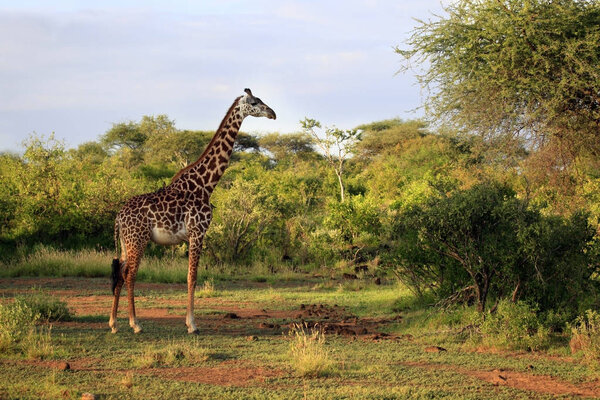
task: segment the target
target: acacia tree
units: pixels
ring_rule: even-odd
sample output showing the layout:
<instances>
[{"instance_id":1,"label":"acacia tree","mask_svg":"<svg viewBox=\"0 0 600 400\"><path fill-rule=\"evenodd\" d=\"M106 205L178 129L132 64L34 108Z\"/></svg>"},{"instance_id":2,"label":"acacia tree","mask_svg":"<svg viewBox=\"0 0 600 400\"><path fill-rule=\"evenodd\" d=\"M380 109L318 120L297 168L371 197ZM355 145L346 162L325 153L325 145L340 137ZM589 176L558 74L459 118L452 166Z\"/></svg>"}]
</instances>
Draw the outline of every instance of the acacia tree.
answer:
<instances>
[{"instance_id":1,"label":"acacia tree","mask_svg":"<svg viewBox=\"0 0 600 400\"><path fill-rule=\"evenodd\" d=\"M343 181L343 175L346 161L354 146L361 137L361 131L355 129L351 130L342 130L335 127L325 127L321 135L318 134L317 129L322 129L321 123L313 119L306 118L300 122L304 132L313 138L314 142L323 153L328 163L333 169L338 180L340 191L340 201L344 203L345 195L345 189Z\"/></svg>"},{"instance_id":2,"label":"acacia tree","mask_svg":"<svg viewBox=\"0 0 600 400\"><path fill-rule=\"evenodd\" d=\"M425 105L431 116L465 131L478 133L487 138L517 137L526 140L531 148L553 149L561 157L553 157L563 168L579 155L590 154L597 159L600 154L600 27L600 2L596 0L459 0L445 7L447 15L434 20L422 21L407 41L408 49L395 48L406 59L404 70L415 67L419 82L430 93Z\"/></svg>"}]
</instances>

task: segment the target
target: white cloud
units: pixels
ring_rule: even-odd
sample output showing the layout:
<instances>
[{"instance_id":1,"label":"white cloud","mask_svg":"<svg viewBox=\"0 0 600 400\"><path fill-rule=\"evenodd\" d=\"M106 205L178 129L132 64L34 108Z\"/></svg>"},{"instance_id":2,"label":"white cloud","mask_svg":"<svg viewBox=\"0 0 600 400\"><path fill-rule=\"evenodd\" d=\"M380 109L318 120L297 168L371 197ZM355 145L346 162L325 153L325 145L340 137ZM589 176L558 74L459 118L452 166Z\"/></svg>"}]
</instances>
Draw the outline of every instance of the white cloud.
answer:
<instances>
[{"instance_id":1,"label":"white cloud","mask_svg":"<svg viewBox=\"0 0 600 400\"><path fill-rule=\"evenodd\" d=\"M0 111L3 121L0 125L0 150L15 147L4 138L24 137L33 131L44 132L56 131L57 137L64 137L69 145L92 140L109 128L112 122L141 118L143 114L166 113L184 129L215 129L230 103L245 87L249 87L278 112L277 121L249 120L243 128L289 131L298 130L298 121L305 116L313 116L341 127L350 127L354 124L399 115L418 105L421 97L410 76L393 76L401 61L391 48L400 42L414 23L411 16L423 17L427 10L439 8L437 0L417 1L370 1L354 0L342 3L331 1L214 1L198 2L176 1L168 7L158 3L105 1L95 9L82 9L78 1L48 3L25 0L24 6L0 6Z\"/></svg>"}]
</instances>

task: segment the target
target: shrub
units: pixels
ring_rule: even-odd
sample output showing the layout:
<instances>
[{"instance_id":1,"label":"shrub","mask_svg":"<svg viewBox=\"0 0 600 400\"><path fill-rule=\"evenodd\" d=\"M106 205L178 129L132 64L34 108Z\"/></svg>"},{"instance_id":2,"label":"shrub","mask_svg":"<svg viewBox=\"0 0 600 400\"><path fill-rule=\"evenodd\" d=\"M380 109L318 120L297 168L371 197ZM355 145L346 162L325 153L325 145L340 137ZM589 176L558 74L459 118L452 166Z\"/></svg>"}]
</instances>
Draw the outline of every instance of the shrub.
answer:
<instances>
[{"instance_id":1,"label":"shrub","mask_svg":"<svg viewBox=\"0 0 600 400\"><path fill-rule=\"evenodd\" d=\"M33 294L30 294L26 297L18 297L22 301L36 313L39 314L40 320L49 321L71 320L71 314L65 302L57 298L52 297L48 294L37 289Z\"/></svg>"},{"instance_id":2,"label":"shrub","mask_svg":"<svg viewBox=\"0 0 600 400\"><path fill-rule=\"evenodd\" d=\"M13 303L5 305L0 304L0 351L20 353L25 355L30 358L37 358L42 359L54 354L51 337L51 327L35 326L42 318L42 314L37 309L24 299L17 297Z\"/></svg>"},{"instance_id":3,"label":"shrub","mask_svg":"<svg viewBox=\"0 0 600 400\"><path fill-rule=\"evenodd\" d=\"M518 197L511 187L497 182L479 184L447 195L443 193L402 212L392 224L391 251L383 256L385 264L418 295L429 289L441 298L454 294L472 285L479 312L485 312L488 297L501 297L513 293L512 298L537 304L543 312L552 309L566 309L574 312L583 298L579 293L597 293L591 277L596 273L598 263L597 242L594 238L595 232L586 213L578 212L567 218L559 216L548 216L525 200Z\"/></svg>"},{"instance_id":4,"label":"shrub","mask_svg":"<svg viewBox=\"0 0 600 400\"><path fill-rule=\"evenodd\" d=\"M20 344L34 331L36 322L40 319L40 315L22 299L16 299L13 303L5 305L0 304L0 349L3 351L9 351L18 349Z\"/></svg>"},{"instance_id":5,"label":"shrub","mask_svg":"<svg viewBox=\"0 0 600 400\"><path fill-rule=\"evenodd\" d=\"M540 322L537 313L537 308L521 301L514 303L507 300L501 300L495 312L486 316L480 326L481 340L484 345L489 346L512 350L525 350L532 351L547 348L549 344L550 334L550 330Z\"/></svg>"},{"instance_id":6,"label":"shrub","mask_svg":"<svg viewBox=\"0 0 600 400\"><path fill-rule=\"evenodd\" d=\"M294 367L298 374L303 377L321 377L331 375L334 371L334 364L330 358L329 353L325 347L325 336L321 329L316 326L311 328L305 325L295 324L288 334L291 339L290 352Z\"/></svg>"}]
</instances>

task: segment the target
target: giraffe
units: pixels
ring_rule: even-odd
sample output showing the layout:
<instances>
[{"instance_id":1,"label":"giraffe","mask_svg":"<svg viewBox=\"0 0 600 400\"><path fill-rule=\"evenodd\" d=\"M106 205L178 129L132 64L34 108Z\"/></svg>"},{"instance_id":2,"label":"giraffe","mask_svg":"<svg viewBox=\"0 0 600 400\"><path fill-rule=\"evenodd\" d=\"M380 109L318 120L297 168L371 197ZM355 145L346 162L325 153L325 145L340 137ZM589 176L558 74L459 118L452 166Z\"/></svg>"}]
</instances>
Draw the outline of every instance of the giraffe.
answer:
<instances>
[{"instance_id":1,"label":"giraffe","mask_svg":"<svg viewBox=\"0 0 600 400\"><path fill-rule=\"evenodd\" d=\"M228 165L235 141L243 120L247 116L276 118L275 112L258 98L253 95L250 89L245 89L245 94L235 99L212 139L198 160L179 171L172 179L170 183L157 191L136 196L127 201L116 216L114 228L116 255L112 263L112 279L113 302L109 325L113 333L117 333L117 315L120 293L123 285L127 284L129 308L129 324L135 333L140 333L142 329L136 317L134 301L134 284L140 261L149 240L162 245L171 245L187 241L189 245L189 253L187 283L188 288L186 322L188 333L198 333L194 317L194 294L196 285L198 262L203 239L211 221L212 215L210 196ZM119 240L121 245L121 253L119 256Z\"/></svg>"}]
</instances>

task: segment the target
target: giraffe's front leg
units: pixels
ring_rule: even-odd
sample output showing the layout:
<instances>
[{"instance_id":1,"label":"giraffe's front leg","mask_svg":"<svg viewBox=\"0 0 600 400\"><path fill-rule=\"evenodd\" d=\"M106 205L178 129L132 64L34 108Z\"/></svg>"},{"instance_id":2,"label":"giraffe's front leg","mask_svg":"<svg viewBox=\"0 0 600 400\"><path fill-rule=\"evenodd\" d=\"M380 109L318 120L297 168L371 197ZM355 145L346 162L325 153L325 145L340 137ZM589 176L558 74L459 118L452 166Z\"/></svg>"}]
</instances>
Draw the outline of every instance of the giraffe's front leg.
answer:
<instances>
[{"instance_id":1,"label":"giraffe's front leg","mask_svg":"<svg viewBox=\"0 0 600 400\"><path fill-rule=\"evenodd\" d=\"M198 334L199 332L197 327L196 327L194 315L194 299L197 280L197 272L199 256L202 242L202 237L194 239L190 238L189 245L189 263L187 280L188 288L188 300L186 318L186 324L188 329L188 333L193 334Z\"/></svg>"}]
</instances>

